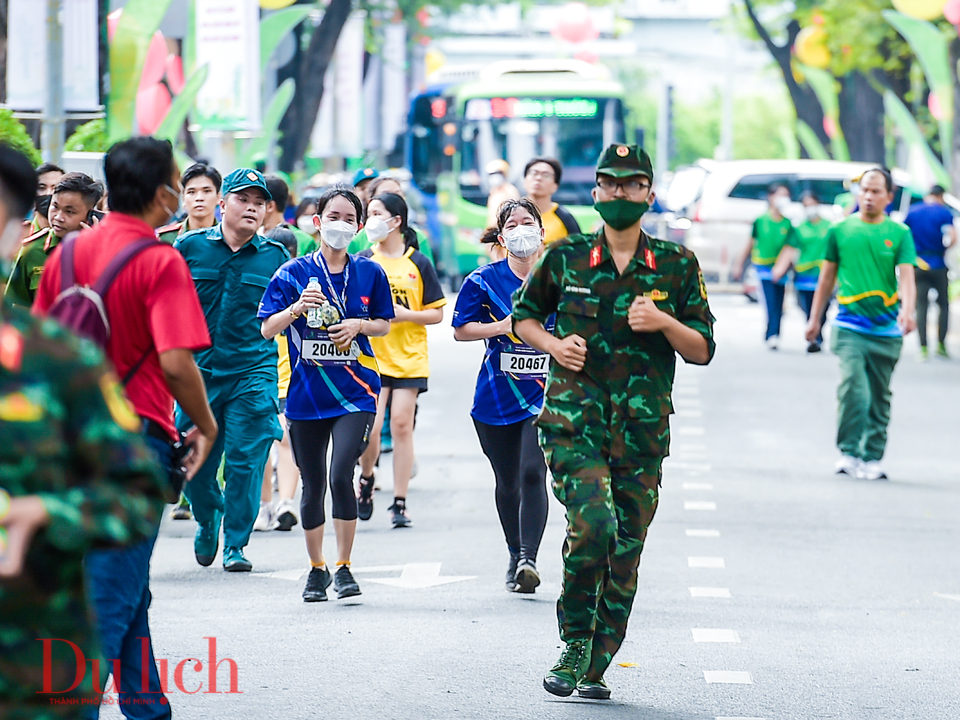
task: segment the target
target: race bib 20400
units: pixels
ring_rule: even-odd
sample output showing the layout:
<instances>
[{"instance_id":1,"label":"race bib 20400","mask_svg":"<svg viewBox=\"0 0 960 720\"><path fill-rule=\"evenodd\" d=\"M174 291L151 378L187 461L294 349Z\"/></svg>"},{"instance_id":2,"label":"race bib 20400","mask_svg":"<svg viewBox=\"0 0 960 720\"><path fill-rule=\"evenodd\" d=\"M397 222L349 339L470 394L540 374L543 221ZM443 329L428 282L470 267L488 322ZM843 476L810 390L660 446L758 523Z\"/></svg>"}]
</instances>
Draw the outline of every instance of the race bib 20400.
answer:
<instances>
[{"instance_id":1,"label":"race bib 20400","mask_svg":"<svg viewBox=\"0 0 960 720\"><path fill-rule=\"evenodd\" d=\"M319 366L346 365L356 363L360 356L360 349L358 344L355 340L351 342L350 346L344 349L338 348L325 331L318 331L315 337L303 340L301 356L303 360Z\"/></svg>"}]
</instances>

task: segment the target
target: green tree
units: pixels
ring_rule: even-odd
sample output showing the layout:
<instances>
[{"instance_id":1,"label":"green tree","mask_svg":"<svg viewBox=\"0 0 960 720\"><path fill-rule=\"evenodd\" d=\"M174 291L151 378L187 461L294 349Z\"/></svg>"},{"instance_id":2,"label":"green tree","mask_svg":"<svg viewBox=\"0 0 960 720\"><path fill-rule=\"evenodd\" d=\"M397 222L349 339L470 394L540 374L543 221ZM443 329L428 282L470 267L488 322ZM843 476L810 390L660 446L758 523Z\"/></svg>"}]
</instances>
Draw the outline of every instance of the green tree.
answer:
<instances>
[{"instance_id":1,"label":"green tree","mask_svg":"<svg viewBox=\"0 0 960 720\"><path fill-rule=\"evenodd\" d=\"M41 156L23 125L13 117L12 111L5 109L0 109L0 141L18 150L27 156L35 166L41 164Z\"/></svg>"},{"instance_id":2,"label":"green tree","mask_svg":"<svg viewBox=\"0 0 960 720\"><path fill-rule=\"evenodd\" d=\"M102 119L96 119L80 125L66 141L64 150L74 152L106 152L109 148L106 120Z\"/></svg>"}]
</instances>

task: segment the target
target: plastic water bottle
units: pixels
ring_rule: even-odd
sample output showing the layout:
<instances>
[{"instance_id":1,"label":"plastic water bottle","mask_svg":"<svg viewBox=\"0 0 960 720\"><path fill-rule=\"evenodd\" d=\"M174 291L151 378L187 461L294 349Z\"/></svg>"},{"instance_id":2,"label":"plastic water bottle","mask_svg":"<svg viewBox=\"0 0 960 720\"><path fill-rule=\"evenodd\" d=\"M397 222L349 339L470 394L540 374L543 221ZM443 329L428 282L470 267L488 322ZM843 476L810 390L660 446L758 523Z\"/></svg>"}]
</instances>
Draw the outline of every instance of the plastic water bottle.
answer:
<instances>
[{"instance_id":1,"label":"plastic water bottle","mask_svg":"<svg viewBox=\"0 0 960 720\"><path fill-rule=\"evenodd\" d=\"M307 311L307 326L311 328L317 328L322 327L322 321L320 312L320 308L309 308ZM310 277L306 290L321 290L321 286L317 277Z\"/></svg>"}]
</instances>

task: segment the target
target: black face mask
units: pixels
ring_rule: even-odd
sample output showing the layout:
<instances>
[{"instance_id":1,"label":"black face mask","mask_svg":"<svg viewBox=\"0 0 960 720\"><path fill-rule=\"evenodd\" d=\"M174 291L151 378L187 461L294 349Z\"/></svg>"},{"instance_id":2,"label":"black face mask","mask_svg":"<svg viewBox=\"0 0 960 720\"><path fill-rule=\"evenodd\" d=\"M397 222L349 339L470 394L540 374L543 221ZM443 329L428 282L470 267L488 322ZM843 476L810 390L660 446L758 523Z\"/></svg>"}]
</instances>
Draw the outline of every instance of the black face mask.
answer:
<instances>
[{"instance_id":1,"label":"black face mask","mask_svg":"<svg viewBox=\"0 0 960 720\"><path fill-rule=\"evenodd\" d=\"M35 204L35 208L36 214L45 218L48 216L49 209L52 199L52 195L42 195L36 197Z\"/></svg>"}]
</instances>

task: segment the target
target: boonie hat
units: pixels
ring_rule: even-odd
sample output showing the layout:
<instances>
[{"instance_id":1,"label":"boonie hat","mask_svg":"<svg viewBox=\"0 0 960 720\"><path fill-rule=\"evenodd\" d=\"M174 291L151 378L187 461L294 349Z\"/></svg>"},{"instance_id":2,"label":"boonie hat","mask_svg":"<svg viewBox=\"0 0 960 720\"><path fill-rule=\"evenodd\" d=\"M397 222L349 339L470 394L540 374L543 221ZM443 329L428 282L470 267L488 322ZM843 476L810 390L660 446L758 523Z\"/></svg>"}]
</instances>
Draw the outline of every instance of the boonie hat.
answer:
<instances>
[{"instance_id":1,"label":"boonie hat","mask_svg":"<svg viewBox=\"0 0 960 720\"><path fill-rule=\"evenodd\" d=\"M367 167L357 170L353 177L352 184L355 188L360 183L368 180L372 180L379 177L379 172L374 168Z\"/></svg>"},{"instance_id":2,"label":"boonie hat","mask_svg":"<svg viewBox=\"0 0 960 720\"><path fill-rule=\"evenodd\" d=\"M222 194L225 196L230 193L235 192L249 188L255 188L260 190L268 201L273 199L271 194L267 187L264 177L260 172L251 168L238 168L230 173L223 179L222 188Z\"/></svg>"},{"instance_id":3,"label":"boonie hat","mask_svg":"<svg viewBox=\"0 0 960 720\"><path fill-rule=\"evenodd\" d=\"M653 182L653 171L651 159L645 151L634 144L613 144L606 148L599 158L597 164L596 173L621 178L636 175L644 175Z\"/></svg>"}]
</instances>

